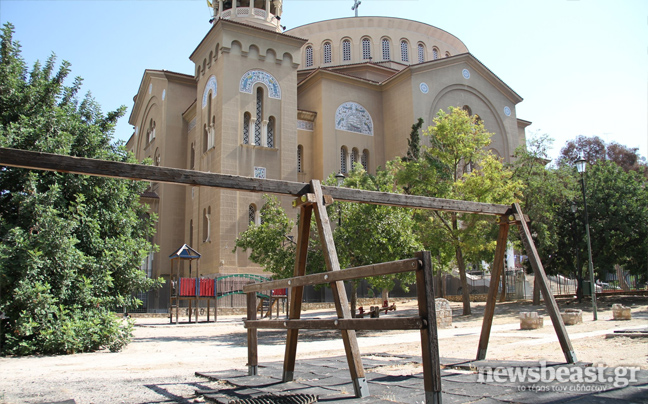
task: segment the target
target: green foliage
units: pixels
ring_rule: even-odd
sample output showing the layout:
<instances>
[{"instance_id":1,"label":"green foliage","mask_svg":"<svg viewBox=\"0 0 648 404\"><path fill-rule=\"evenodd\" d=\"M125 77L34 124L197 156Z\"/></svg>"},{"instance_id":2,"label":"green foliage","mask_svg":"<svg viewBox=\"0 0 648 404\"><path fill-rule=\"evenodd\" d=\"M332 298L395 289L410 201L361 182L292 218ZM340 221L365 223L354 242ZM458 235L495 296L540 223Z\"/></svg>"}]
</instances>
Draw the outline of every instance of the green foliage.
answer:
<instances>
[{"instance_id":1,"label":"green foliage","mask_svg":"<svg viewBox=\"0 0 648 404\"><path fill-rule=\"evenodd\" d=\"M331 216L335 219L339 214L340 224L334 231L334 237L341 267L353 267L410 258L423 247L414 230L416 224L413 218L413 212L409 209L367 204L338 202L331 209ZM353 170L344 181L344 187L383 192L395 192L395 170L390 166L385 169L378 169L375 176L368 173L357 162ZM404 290L415 281L415 275L411 272L401 274L369 278L368 282L373 287L389 290L393 289L395 279L399 279ZM331 175L329 183L335 179Z\"/></svg>"},{"instance_id":2,"label":"green foliage","mask_svg":"<svg viewBox=\"0 0 648 404\"><path fill-rule=\"evenodd\" d=\"M153 232L153 220L139 202L139 195L146 188L146 183L50 172L38 172L14 168L1 168L0 173L0 310L6 317L0 324L1 354L53 354L92 351L102 348L119 349L130 339L132 325L117 318L112 311L121 306L134 307L139 303L132 293L148 290L159 283L148 279L139 267L144 258L156 248L147 241ZM56 58L52 55L42 67L37 61L30 73L21 57L19 44L13 40L13 26L6 24L2 31L0 46L0 146L76 156L133 162L122 147L111 143L111 136L117 119L123 115L125 108L103 115L98 104L88 95L80 102L77 98L82 79L76 78L71 86L63 85L70 68L65 61L55 73Z\"/></svg>"},{"instance_id":3,"label":"green foliage","mask_svg":"<svg viewBox=\"0 0 648 404\"><path fill-rule=\"evenodd\" d=\"M485 149L490 143L491 133L486 132L481 121L460 108L449 107L449 112L439 111L433 125L423 134L429 137L431 147L423 147L419 160L403 161L397 175L398 183L411 194L442 198L489 203L510 204L519 198L522 187L520 182L512 178L512 172L503 166L501 160ZM465 281L465 259L476 263L483 259L491 260L496 241L493 221L480 215L436 211L432 212L420 212L416 215L425 249L430 250L440 268L448 268L453 260L459 269L463 284ZM464 295L464 314L470 313L467 291ZM465 284L462 289L468 291Z\"/></svg>"},{"instance_id":4,"label":"green foliage","mask_svg":"<svg viewBox=\"0 0 648 404\"><path fill-rule=\"evenodd\" d=\"M574 219L571 210L572 202L578 198L576 179L571 168L562 168L548 167L549 162L548 153L553 140L546 135L535 134L529 137L526 147L522 146L516 150L516 161L509 166L513 171L513 178L523 183L524 191L520 202L524 213L531 219L530 226L533 235L535 244L546 272L553 274L559 273L570 274L575 268L574 259L575 255L572 224ZM513 236L519 243L517 232L512 232Z\"/></svg>"},{"instance_id":5,"label":"green foliage","mask_svg":"<svg viewBox=\"0 0 648 404\"><path fill-rule=\"evenodd\" d=\"M591 236L591 242L594 267L600 278L607 272L614 273L614 264L619 264L632 273L646 276L648 248L648 193L644 177L636 171L626 171L619 165L610 161L603 161L589 167L586 173L586 194Z\"/></svg>"},{"instance_id":6,"label":"green foliage","mask_svg":"<svg viewBox=\"0 0 648 404\"><path fill-rule=\"evenodd\" d=\"M420 147L421 149L420 136L419 131L420 131L424 122L423 118L418 118L417 122L412 125L410 136L410 139L408 139L408 149L406 157L403 158L404 161L414 161L420 159Z\"/></svg>"},{"instance_id":7,"label":"green foliage","mask_svg":"<svg viewBox=\"0 0 648 404\"><path fill-rule=\"evenodd\" d=\"M265 271L271 272L276 279L283 279L293 276L296 247L295 243L290 235L293 230L295 223L287 217L277 198L273 196L264 195L265 202L260 212L261 218L261 225L250 223L249 228L240 234L236 241L233 253L239 249L250 250L249 259L263 267Z\"/></svg>"},{"instance_id":8,"label":"green foliage","mask_svg":"<svg viewBox=\"0 0 648 404\"><path fill-rule=\"evenodd\" d=\"M587 198L594 268L598 278L604 277L606 272L613 272L614 265L621 265L631 273L645 276L647 267L645 258L648 254L647 227L636 224L647 222L648 198L644 173L640 168L632 169L641 160L630 155L637 152L615 144L606 146L600 139L579 137L564 148L556 166L548 165L547 151L551 145L551 139L544 135L530 138L527 149L520 149L516 152L517 160L513 163L514 177L524 183L525 189L522 206L531 219L530 225L534 236L534 241L546 271L550 273L575 274L582 277L587 269L587 251L581 177L573 166L575 159L582 154L591 162L585 174ZM616 153L617 159L606 159L606 154ZM576 255L580 256L580 264L575 263ZM576 208L576 213L572 212L572 206Z\"/></svg>"}]
</instances>

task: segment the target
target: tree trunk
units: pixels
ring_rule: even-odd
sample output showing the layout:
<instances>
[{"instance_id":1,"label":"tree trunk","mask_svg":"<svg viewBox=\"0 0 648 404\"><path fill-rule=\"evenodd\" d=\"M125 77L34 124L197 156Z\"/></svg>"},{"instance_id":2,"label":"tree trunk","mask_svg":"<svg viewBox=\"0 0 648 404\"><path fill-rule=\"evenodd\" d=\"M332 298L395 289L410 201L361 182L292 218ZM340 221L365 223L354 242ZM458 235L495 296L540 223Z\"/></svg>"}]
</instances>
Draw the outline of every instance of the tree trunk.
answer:
<instances>
[{"instance_id":1,"label":"tree trunk","mask_svg":"<svg viewBox=\"0 0 648 404\"><path fill-rule=\"evenodd\" d=\"M387 289L382 289L382 301L384 302L389 300L389 290Z\"/></svg>"},{"instance_id":2,"label":"tree trunk","mask_svg":"<svg viewBox=\"0 0 648 404\"><path fill-rule=\"evenodd\" d=\"M445 292L444 277L442 276L442 272L440 269L437 273L436 278L436 286L435 291L440 298L445 298Z\"/></svg>"},{"instance_id":3,"label":"tree trunk","mask_svg":"<svg viewBox=\"0 0 648 404\"><path fill-rule=\"evenodd\" d=\"M533 297L533 305L540 305L540 289L539 285L538 278L537 276L534 276L534 280Z\"/></svg>"},{"instance_id":4,"label":"tree trunk","mask_svg":"<svg viewBox=\"0 0 648 404\"><path fill-rule=\"evenodd\" d=\"M470 298L470 291L468 286L464 260L461 249L458 245L455 248L456 257L459 270L462 289L463 315L471 315Z\"/></svg>"},{"instance_id":5,"label":"tree trunk","mask_svg":"<svg viewBox=\"0 0 648 404\"><path fill-rule=\"evenodd\" d=\"M630 286L627 283L624 275L624 271L623 270L619 264L615 264L615 269L620 288L625 291L626 291L630 290Z\"/></svg>"},{"instance_id":6,"label":"tree trunk","mask_svg":"<svg viewBox=\"0 0 648 404\"><path fill-rule=\"evenodd\" d=\"M504 266L502 272L502 274L500 274L501 278L501 284L502 290L501 290L499 302L505 302L506 300L506 289L507 283L506 270L506 266Z\"/></svg>"}]
</instances>

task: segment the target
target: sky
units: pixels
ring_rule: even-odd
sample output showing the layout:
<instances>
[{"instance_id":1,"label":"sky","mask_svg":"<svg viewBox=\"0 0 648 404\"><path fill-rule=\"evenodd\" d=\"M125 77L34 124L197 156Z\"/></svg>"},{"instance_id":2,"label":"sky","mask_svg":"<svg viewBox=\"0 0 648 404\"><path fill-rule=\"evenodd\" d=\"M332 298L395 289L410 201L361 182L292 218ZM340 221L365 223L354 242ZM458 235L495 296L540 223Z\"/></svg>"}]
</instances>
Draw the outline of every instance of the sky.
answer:
<instances>
[{"instance_id":1,"label":"sky","mask_svg":"<svg viewBox=\"0 0 648 404\"><path fill-rule=\"evenodd\" d=\"M548 134L554 141L551 157L555 159L566 142L580 135L601 137L605 141L638 148L641 156L648 157L648 0L361 0L359 16L389 16L420 21L445 30L461 39L472 54L524 99L516 108L518 118L533 122L527 129L527 138L539 134ZM124 105L129 109L117 126L114 138L126 141L134 133L128 118L145 69L163 69L191 75L195 71L188 57L209 30L211 13L205 0L0 0L0 23L11 22L15 27L14 39L21 42L24 60L31 66L36 60L45 61L54 51L59 61L66 60L71 63L72 75L84 78L83 93L90 91L105 113ZM353 16L353 0L284 0L282 22L288 29L318 21Z\"/></svg>"}]
</instances>

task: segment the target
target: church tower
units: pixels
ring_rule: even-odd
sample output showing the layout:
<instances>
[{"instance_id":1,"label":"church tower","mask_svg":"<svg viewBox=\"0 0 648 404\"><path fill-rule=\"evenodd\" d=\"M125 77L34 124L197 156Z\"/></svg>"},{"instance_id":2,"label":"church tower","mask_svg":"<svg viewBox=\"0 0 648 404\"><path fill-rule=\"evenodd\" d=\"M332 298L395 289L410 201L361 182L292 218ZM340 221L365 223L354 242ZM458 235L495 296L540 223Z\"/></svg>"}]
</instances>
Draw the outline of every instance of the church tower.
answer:
<instances>
[{"instance_id":1,"label":"church tower","mask_svg":"<svg viewBox=\"0 0 648 404\"><path fill-rule=\"evenodd\" d=\"M297 181L297 71L301 57L301 49L305 41L296 37L283 34L279 22L282 0L231 1L219 0L213 3L215 17L210 30L189 58L195 63L196 101L184 118L189 122L195 119L195 125L188 134L194 169L202 171L260 178ZM256 266L248 261L246 251L232 252L238 234L247 229L251 221L258 223L263 200L262 195L205 188L194 188L188 198L187 221L190 225L194 246L202 255L201 267L208 274L225 274L239 272L241 267Z\"/></svg>"},{"instance_id":2,"label":"church tower","mask_svg":"<svg viewBox=\"0 0 648 404\"><path fill-rule=\"evenodd\" d=\"M277 32L282 32L282 27L280 23L282 11L282 4L283 0L213 0L213 3L207 2L213 7L213 16L212 23L216 23L218 19L222 19L234 21L276 31Z\"/></svg>"}]
</instances>

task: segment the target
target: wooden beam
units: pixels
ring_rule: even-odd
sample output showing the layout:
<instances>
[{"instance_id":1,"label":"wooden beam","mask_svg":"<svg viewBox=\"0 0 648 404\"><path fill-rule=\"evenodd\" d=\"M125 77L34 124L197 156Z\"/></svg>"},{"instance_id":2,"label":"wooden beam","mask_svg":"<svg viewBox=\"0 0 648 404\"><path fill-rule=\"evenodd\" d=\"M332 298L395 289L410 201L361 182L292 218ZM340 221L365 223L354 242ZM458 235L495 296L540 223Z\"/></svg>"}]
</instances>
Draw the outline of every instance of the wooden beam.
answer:
<instances>
[{"instance_id":1,"label":"wooden beam","mask_svg":"<svg viewBox=\"0 0 648 404\"><path fill-rule=\"evenodd\" d=\"M500 276L503 272L505 253L506 255L507 239L510 225L507 220L500 220L499 226L499 233L496 248L493 267L491 274L491 278L488 291L486 307L482 324L481 334L478 347L477 360L484 360L486 356L495 308Z\"/></svg>"},{"instance_id":2,"label":"wooden beam","mask_svg":"<svg viewBox=\"0 0 648 404\"><path fill-rule=\"evenodd\" d=\"M294 272L295 277L303 276L305 273L307 259L311 220L313 209L313 205L302 205L300 208L295 265ZM285 353L284 358L283 375L282 380L286 382L294 380L294 375L298 337L299 329L292 329L287 332ZM300 319L303 296L303 286L296 286L290 290L290 300L288 313L289 319L295 320Z\"/></svg>"},{"instance_id":3,"label":"wooden beam","mask_svg":"<svg viewBox=\"0 0 648 404\"><path fill-rule=\"evenodd\" d=\"M525 221L521 221L519 224L520 233L523 244L529 260L534 272L536 281L543 295L545 304L564 354L567 363L575 363L577 359L560 313L555 299L550 289L549 282L536 249L529 229ZM518 214L523 215L519 204L515 202L514 209Z\"/></svg>"},{"instance_id":4,"label":"wooden beam","mask_svg":"<svg viewBox=\"0 0 648 404\"><path fill-rule=\"evenodd\" d=\"M39 170L45 170L88 175L194 186L202 186L267 194L301 196L310 192L309 184L296 182L254 178L196 171L192 170L144 165L84 158L5 148L0 148L0 165ZM506 205L493 204L416 196L326 186L322 188L323 192L339 201L354 202L391 206L493 215L504 215L510 207Z\"/></svg>"},{"instance_id":5,"label":"wooden beam","mask_svg":"<svg viewBox=\"0 0 648 404\"><path fill-rule=\"evenodd\" d=\"M248 329L247 334L248 358L248 376L254 376L258 374L258 335L256 329ZM257 316L256 305L256 293L252 292L247 294L247 321L255 321Z\"/></svg>"},{"instance_id":6,"label":"wooden beam","mask_svg":"<svg viewBox=\"0 0 648 404\"><path fill-rule=\"evenodd\" d=\"M266 290L277 289L299 286L308 286L329 283L337 281L343 281L390 274L414 271L420 267L420 261L417 259L408 259L403 260L346 269L333 272L320 273L253 284L243 286L243 292L258 292Z\"/></svg>"},{"instance_id":7,"label":"wooden beam","mask_svg":"<svg viewBox=\"0 0 648 404\"><path fill-rule=\"evenodd\" d=\"M323 202L323 191L319 180L312 180L311 185L312 191L315 195L317 200L315 215L323 254L327 269L330 272L340 271L340 267L334 242L333 235L328 214ZM359 398L368 396L369 392L355 331L353 330L341 330L341 333L351 377L354 387L355 396ZM351 314L345 288L343 281L336 281L330 283L337 314L339 319L351 319Z\"/></svg>"},{"instance_id":8,"label":"wooden beam","mask_svg":"<svg viewBox=\"0 0 648 404\"><path fill-rule=\"evenodd\" d=\"M425 399L425 404L441 404L442 400L441 375L436 315L433 272L432 269L431 256L429 251L418 252L418 257L423 263L422 268L416 272L416 277L417 297L420 317L425 320L424 326L421 330L421 344Z\"/></svg>"},{"instance_id":9,"label":"wooden beam","mask_svg":"<svg viewBox=\"0 0 648 404\"><path fill-rule=\"evenodd\" d=\"M423 326L423 322L421 318L417 317L396 317L392 318L365 318L361 319L357 318L345 319L321 319L279 320L264 320L244 321L244 327L250 329L303 329L326 330L420 330Z\"/></svg>"}]
</instances>

